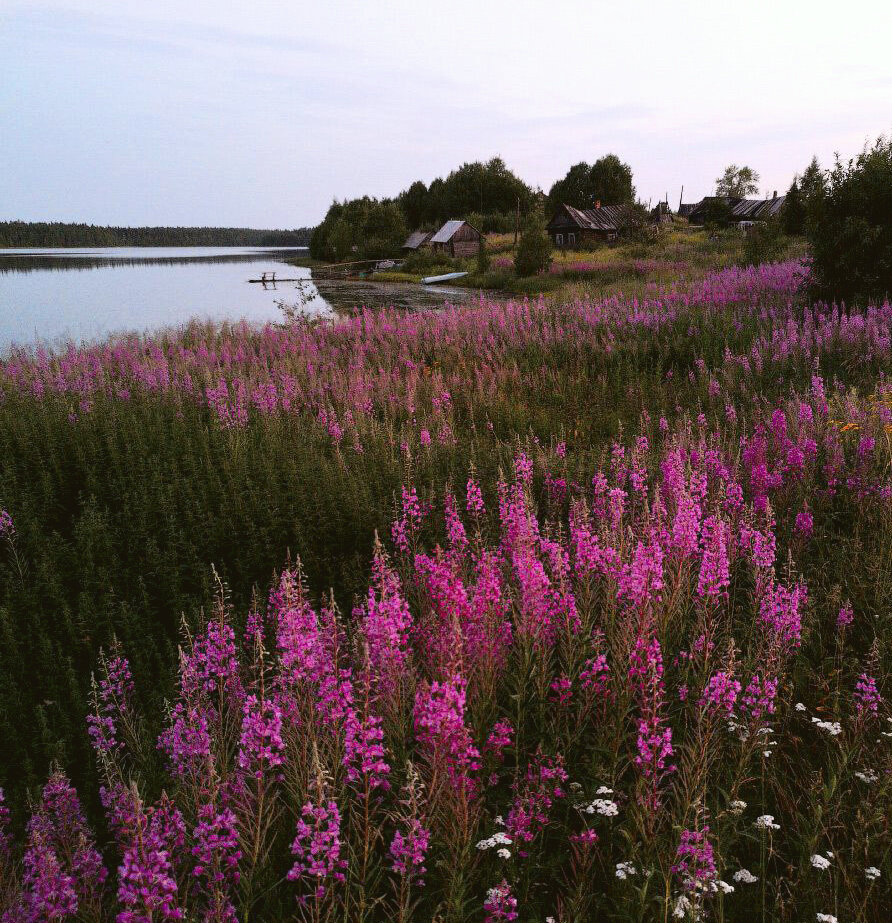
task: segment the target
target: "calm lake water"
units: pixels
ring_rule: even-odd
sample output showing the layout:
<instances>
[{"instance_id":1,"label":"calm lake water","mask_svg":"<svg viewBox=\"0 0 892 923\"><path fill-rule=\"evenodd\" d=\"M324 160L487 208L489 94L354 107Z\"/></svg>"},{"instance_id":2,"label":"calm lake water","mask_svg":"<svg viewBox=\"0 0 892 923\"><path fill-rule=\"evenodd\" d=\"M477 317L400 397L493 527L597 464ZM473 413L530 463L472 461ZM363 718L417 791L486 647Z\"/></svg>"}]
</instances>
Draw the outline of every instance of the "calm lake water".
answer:
<instances>
[{"instance_id":1,"label":"calm lake water","mask_svg":"<svg viewBox=\"0 0 892 923\"><path fill-rule=\"evenodd\" d=\"M285 317L281 304L313 314L334 316L364 306L431 307L474 297L462 290L388 284L312 281L310 269L291 265L286 261L307 254L302 248L229 248L96 248L36 250L0 250L0 352L15 344L59 344L69 341L93 341L111 333L153 331L163 327L178 326L194 318L219 320L280 321ZM247 282L273 270L280 277L304 280L267 287Z\"/></svg>"}]
</instances>

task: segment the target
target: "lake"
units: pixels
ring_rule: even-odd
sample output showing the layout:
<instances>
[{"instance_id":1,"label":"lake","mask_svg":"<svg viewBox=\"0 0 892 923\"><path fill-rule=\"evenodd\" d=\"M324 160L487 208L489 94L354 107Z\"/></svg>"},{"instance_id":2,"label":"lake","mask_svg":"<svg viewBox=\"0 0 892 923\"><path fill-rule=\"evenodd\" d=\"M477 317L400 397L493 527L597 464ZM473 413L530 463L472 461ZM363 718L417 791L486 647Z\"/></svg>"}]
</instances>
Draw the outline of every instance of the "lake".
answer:
<instances>
[{"instance_id":1,"label":"lake","mask_svg":"<svg viewBox=\"0 0 892 923\"><path fill-rule=\"evenodd\" d=\"M412 309L465 301L475 296L466 290L368 282L313 282L310 269L292 265L287 261L307 255L304 248L168 247L160 248L0 249L0 351L14 344L59 344L69 341L94 341L112 333L151 331L183 324L192 319L267 321L280 322L286 317L282 305L313 315L334 316L365 306L372 308L391 306ZM273 270L280 277L302 280L269 286L247 282Z\"/></svg>"}]
</instances>

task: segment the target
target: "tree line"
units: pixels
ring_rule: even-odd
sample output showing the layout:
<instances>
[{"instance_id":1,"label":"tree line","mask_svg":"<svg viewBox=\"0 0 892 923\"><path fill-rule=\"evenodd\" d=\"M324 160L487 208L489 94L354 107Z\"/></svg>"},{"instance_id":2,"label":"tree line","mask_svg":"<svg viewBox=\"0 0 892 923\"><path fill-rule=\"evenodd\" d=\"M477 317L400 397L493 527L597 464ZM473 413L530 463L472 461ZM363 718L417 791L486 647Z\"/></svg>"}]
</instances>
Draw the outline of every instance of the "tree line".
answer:
<instances>
[{"instance_id":1,"label":"tree line","mask_svg":"<svg viewBox=\"0 0 892 923\"><path fill-rule=\"evenodd\" d=\"M264 230L245 228L194 227L128 227L100 226L82 223L46 222L29 222L17 220L0 222L0 248L162 246L308 246L312 228L297 228L290 230Z\"/></svg>"},{"instance_id":2,"label":"tree line","mask_svg":"<svg viewBox=\"0 0 892 923\"><path fill-rule=\"evenodd\" d=\"M483 233L508 233L532 214L554 209L563 202L582 208L592 208L599 201L605 205L632 203L636 195L631 168L614 154L609 154L590 164L584 162L574 165L563 178L554 183L547 196L542 190L527 183L513 172L500 157L463 164L445 177L438 177L428 185L417 179L395 197L382 199L364 197L332 204L323 221L315 230L310 244L311 255L318 259L335 260L373 258L394 255L410 231L420 229L433 230L450 218L464 218Z\"/></svg>"}]
</instances>

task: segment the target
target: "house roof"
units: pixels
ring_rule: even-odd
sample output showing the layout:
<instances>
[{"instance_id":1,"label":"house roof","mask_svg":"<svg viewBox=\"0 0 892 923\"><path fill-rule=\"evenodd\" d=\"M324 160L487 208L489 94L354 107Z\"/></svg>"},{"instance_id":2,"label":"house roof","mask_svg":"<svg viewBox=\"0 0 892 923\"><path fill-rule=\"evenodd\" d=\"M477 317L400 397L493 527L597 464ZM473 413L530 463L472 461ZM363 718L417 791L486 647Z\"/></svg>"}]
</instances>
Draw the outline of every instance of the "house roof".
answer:
<instances>
[{"instance_id":1,"label":"house roof","mask_svg":"<svg viewBox=\"0 0 892 923\"><path fill-rule=\"evenodd\" d=\"M564 211L578 227L588 230L614 232L627 224L631 215L631 209L627 205L604 206L594 209L578 209L564 203L559 209ZM557 215L552 218L553 222Z\"/></svg>"},{"instance_id":2,"label":"house roof","mask_svg":"<svg viewBox=\"0 0 892 923\"><path fill-rule=\"evenodd\" d=\"M436 243L443 244L448 243L461 226L465 224L464 220L454 219L446 222L433 236L430 240L432 244Z\"/></svg>"},{"instance_id":3,"label":"house roof","mask_svg":"<svg viewBox=\"0 0 892 923\"><path fill-rule=\"evenodd\" d=\"M786 197L781 195L768 199L761 200L755 199L744 199L738 202L732 209L732 217L737 221L750 220L762 220L775 216L780 212Z\"/></svg>"},{"instance_id":4,"label":"house roof","mask_svg":"<svg viewBox=\"0 0 892 923\"><path fill-rule=\"evenodd\" d=\"M402 246L403 249L417 249L429 239L432 233L428 231L417 231L412 233L411 233Z\"/></svg>"}]
</instances>

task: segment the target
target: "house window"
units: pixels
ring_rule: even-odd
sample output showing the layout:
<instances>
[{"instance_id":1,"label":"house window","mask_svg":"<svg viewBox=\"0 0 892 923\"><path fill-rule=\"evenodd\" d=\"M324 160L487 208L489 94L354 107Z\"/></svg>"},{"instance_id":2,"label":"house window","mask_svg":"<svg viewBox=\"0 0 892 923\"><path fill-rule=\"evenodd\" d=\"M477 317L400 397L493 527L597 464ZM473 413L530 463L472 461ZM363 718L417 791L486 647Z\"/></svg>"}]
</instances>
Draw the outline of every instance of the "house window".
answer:
<instances>
[{"instance_id":1,"label":"house window","mask_svg":"<svg viewBox=\"0 0 892 923\"><path fill-rule=\"evenodd\" d=\"M563 246L563 233L556 233L555 238L555 242L557 246Z\"/></svg>"},{"instance_id":2,"label":"house window","mask_svg":"<svg viewBox=\"0 0 892 923\"><path fill-rule=\"evenodd\" d=\"M571 246L575 245L576 240L576 236L574 232L570 232L567 236L568 241L568 245Z\"/></svg>"}]
</instances>

